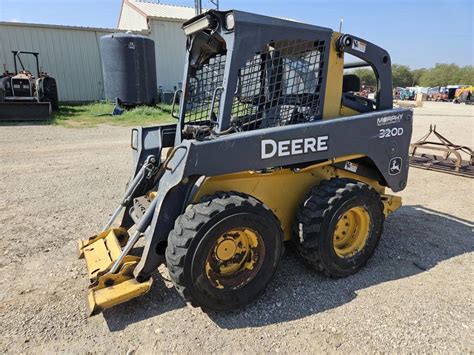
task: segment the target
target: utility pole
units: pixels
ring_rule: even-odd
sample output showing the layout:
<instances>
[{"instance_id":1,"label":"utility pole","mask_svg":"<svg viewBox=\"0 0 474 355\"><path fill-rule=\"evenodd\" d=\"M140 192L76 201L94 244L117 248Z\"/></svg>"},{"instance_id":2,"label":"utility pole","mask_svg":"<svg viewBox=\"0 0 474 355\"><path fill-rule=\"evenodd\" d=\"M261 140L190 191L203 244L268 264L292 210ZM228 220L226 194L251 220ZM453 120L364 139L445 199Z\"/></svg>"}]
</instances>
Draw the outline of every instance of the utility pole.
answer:
<instances>
[{"instance_id":1,"label":"utility pole","mask_svg":"<svg viewBox=\"0 0 474 355\"><path fill-rule=\"evenodd\" d=\"M195 10L196 16L201 14L202 12L202 0L195 0ZM219 10L219 0L210 0L208 1L214 5L216 10Z\"/></svg>"},{"instance_id":2,"label":"utility pole","mask_svg":"<svg viewBox=\"0 0 474 355\"><path fill-rule=\"evenodd\" d=\"M195 6L196 16L200 15L202 12L202 0L195 0Z\"/></svg>"}]
</instances>

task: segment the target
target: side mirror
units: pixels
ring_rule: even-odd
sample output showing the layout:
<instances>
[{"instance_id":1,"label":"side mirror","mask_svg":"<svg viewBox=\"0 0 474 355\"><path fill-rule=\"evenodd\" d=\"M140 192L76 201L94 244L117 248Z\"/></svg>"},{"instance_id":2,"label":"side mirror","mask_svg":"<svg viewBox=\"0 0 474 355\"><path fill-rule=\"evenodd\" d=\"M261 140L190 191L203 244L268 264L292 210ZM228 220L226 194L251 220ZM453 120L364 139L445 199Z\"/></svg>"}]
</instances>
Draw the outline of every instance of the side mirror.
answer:
<instances>
[{"instance_id":1,"label":"side mirror","mask_svg":"<svg viewBox=\"0 0 474 355\"><path fill-rule=\"evenodd\" d=\"M130 145L133 150L138 150L138 130L135 128L133 128L131 132L131 143Z\"/></svg>"},{"instance_id":2,"label":"side mirror","mask_svg":"<svg viewBox=\"0 0 474 355\"><path fill-rule=\"evenodd\" d=\"M176 115L175 110L175 105L177 100L178 102L179 98L179 93L181 93L184 91L181 89L177 89L174 94L172 106L171 113L172 117L176 119L179 119L179 111Z\"/></svg>"}]
</instances>

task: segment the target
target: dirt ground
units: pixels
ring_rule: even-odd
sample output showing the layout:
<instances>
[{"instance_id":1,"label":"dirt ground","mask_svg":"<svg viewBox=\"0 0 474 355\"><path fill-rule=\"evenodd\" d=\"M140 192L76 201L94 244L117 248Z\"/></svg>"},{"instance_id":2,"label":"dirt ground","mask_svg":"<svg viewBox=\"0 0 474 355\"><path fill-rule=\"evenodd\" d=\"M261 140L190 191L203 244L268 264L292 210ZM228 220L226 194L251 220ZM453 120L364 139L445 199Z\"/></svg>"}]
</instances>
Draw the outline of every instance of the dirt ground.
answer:
<instances>
[{"instance_id":1,"label":"dirt ground","mask_svg":"<svg viewBox=\"0 0 474 355\"><path fill-rule=\"evenodd\" d=\"M407 189L401 193L405 205L387 219L384 234L376 254L361 272L348 278L333 280L319 276L306 269L294 253L286 253L265 295L240 312L206 314L185 304L169 282L157 275L153 288L147 295L93 317L87 318L85 300L86 278L84 261L76 259L76 241L99 230L121 195L131 170L131 154L129 150L129 128L103 127L88 129L25 125L21 126L0 126L0 296L0 352L134 353L163 352L416 352L474 352L474 238L473 231L474 179L411 168ZM430 123L436 123L439 131L458 143L473 146L473 107L448 103L425 103L425 107L415 109L413 138L417 139L427 131Z\"/></svg>"}]
</instances>

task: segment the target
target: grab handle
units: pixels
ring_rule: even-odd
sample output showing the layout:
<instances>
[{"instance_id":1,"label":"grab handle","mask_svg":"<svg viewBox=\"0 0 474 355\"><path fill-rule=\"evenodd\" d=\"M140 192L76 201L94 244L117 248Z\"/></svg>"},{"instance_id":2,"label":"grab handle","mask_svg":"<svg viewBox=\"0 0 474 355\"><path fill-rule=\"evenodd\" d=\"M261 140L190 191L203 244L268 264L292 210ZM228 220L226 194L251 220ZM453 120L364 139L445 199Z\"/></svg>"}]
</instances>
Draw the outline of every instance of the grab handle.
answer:
<instances>
[{"instance_id":1,"label":"grab handle","mask_svg":"<svg viewBox=\"0 0 474 355\"><path fill-rule=\"evenodd\" d=\"M221 85L214 90L210 106L208 119L209 119L210 122L215 123L217 123L216 122L212 120L212 114L214 110L214 108L216 97L218 92L222 92L224 89Z\"/></svg>"}]
</instances>

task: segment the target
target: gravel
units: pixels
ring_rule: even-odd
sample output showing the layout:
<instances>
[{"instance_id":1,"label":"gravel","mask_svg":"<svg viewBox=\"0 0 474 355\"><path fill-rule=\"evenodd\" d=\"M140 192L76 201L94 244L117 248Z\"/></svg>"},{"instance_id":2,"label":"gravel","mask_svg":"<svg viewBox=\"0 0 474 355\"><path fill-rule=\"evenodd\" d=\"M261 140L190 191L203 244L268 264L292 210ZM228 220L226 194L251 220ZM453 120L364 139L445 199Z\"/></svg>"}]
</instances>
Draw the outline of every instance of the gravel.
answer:
<instances>
[{"instance_id":1,"label":"gravel","mask_svg":"<svg viewBox=\"0 0 474 355\"><path fill-rule=\"evenodd\" d=\"M473 179L411 168L408 188L402 192L405 206L387 219L383 238L375 255L364 269L349 278L334 280L319 276L306 269L293 251L288 249L267 292L253 304L238 312L208 314L186 305L169 282L166 268L161 266L156 274L153 288L147 295L88 319L85 304L86 274L84 262L76 257L76 241L97 232L119 199L131 170L131 154L129 150L129 128L103 126L87 129L24 125L0 127L0 244L0 317L1 321L0 352L59 352L76 353L93 352L146 353L154 351L167 352L446 352L474 352L474 292ZM430 123L436 123L440 132L455 142L472 146L473 108L449 103L425 103L425 107L415 109L413 139L418 139L427 131Z\"/></svg>"}]
</instances>

